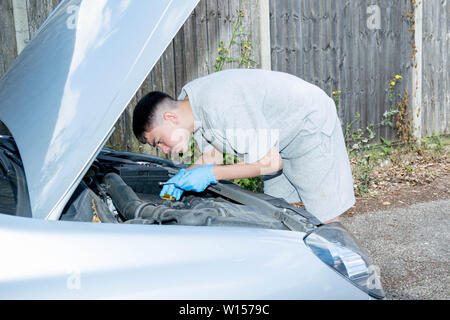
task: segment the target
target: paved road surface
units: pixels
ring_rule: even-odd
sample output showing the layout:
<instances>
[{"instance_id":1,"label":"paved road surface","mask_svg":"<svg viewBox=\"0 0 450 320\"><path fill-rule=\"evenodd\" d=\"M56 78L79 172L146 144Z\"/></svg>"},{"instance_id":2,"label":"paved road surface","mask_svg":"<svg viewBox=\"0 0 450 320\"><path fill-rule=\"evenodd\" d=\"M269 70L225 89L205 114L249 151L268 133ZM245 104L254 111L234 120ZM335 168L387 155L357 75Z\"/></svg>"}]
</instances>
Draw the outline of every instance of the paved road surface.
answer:
<instances>
[{"instance_id":1,"label":"paved road surface","mask_svg":"<svg viewBox=\"0 0 450 320\"><path fill-rule=\"evenodd\" d=\"M407 208L395 209L371 213L359 214L353 216L343 215L342 223L357 239L362 248L367 252L372 259L373 264L378 265L381 270L381 277L387 299L450 299L450 200L441 200L427 203L417 204Z\"/></svg>"}]
</instances>

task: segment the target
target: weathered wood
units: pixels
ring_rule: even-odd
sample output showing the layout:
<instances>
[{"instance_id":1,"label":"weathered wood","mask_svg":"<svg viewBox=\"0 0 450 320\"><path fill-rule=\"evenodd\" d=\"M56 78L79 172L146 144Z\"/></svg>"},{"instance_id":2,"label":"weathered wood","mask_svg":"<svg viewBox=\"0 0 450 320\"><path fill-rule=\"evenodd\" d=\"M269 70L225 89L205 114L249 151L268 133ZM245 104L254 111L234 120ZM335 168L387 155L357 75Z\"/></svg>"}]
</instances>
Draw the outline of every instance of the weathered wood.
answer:
<instances>
[{"instance_id":1,"label":"weathered wood","mask_svg":"<svg viewBox=\"0 0 450 320\"><path fill-rule=\"evenodd\" d=\"M413 63L410 57L412 50L412 34L406 12L412 12L411 1L401 0L394 2L387 0L378 0L377 4L381 11L381 29L371 31L367 26L367 8L374 3L368 0L350 1L308 0L268 0L270 21L271 51L270 61L273 70L288 72L318 85L329 94L334 90L342 90L339 113L344 125L353 119L358 112L362 119L354 125L355 129L380 120L384 112L390 108L387 96L387 81L397 74L404 76L398 91L406 89L411 95ZM139 144L132 133L132 112L137 101L149 92L155 90L164 91L176 97L187 82L213 72L219 41L228 42L232 34L232 23L237 17L237 10L245 10L244 27L250 34L250 41L255 45L254 58L259 63L261 58L260 51L260 22L258 3L263 0L201 0L134 97L123 114L115 125L116 131L107 144L118 149L137 151L164 156L159 150ZM423 134L450 133L449 102L450 98L448 64L450 7L447 1L423 1L423 40L423 103L418 110L421 116L421 130ZM11 0L0 0L0 76L6 71L17 54L14 23ZM61 0L26 0L30 38ZM378 129L378 134L387 138L394 138L394 132L391 128ZM233 46L229 56L240 57L240 48ZM224 69L237 68L237 63L224 65Z\"/></svg>"},{"instance_id":2,"label":"weathered wood","mask_svg":"<svg viewBox=\"0 0 450 320\"><path fill-rule=\"evenodd\" d=\"M174 40L173 44L174 66L175 71L174 76L174 83L175 87L174 88L175 92L174 97L176 99L180 92L182 88L186 82L186 67L185 69L186 61L186 56L184 51L185 43L184 32L183 27L177 34Z\"/></svg>"},{"instance_id":3,"label":"weathered wood","mask_svg":"<svg viewBox=\"0 0 450 320\"><path fill-rule=\"evenodd\" d=\"M26 3L26 0L12 0L14 17L15 34L16 38L17 51L18 55L24 49L27 44L29 40L29 32L28 15Z\"/></svg>"},{"instance_id":4,"label":"weathered wood","mask_svg":"<svg viewBox=\"0 0 450 320\"><path fill-rule=\"evenodd\" d=\"M426 1L422 3L423 9L423 24L419 30L423 31L422 43L423 69L422 91L416 95L422 94L422 104L417 103L417 107L415 113L422 117L421 125L423 135L428 136L435 134L446 134L450 133L450 119L449 114L450 106L449 73L450 31L448 19L450 15L450 6L448 1ZM422 56L418 53L416 59Z\"/></svg>"},{"instance_id":5,"label":"weathered wood","mask_svg":"<svg viewBox=\"0 0 450 320\"><path fill-rule=\"evenodd\" d=\"M28 17L29 23L30 39L33 35L47 18L50 14L57 6L62 0L38 0L40 1L32 0L27 0Z\"/></svg>"},{"instance_id":6,"label":"weathered wood","mask_svg":"<svg viewBox=\"0 0 450 320\"><path fill-rule=\"evenodd\" d=\"M197 12L199 4L190 16L185 23L183 28L184 42L184 49L183 53L185 57L185 63L186 83L195 79L198 78L198 65L197 42L197 32L196 28L197 26L196 22L197 18Z\"/></svg>"},{"instance_id":7,"label":"weathered wood","mask_svg":"<svg viewBox=\"0 0 450 320\"><path fill-rule=\"evenodd\" d=\"M397 1L381 0L377 2L381 12L380 29L370 30L367 25L367 9L374 3L368 0L350 1L308 0L298 1L290 0L282 1L270 0L272 49L272 69L291 73L319 86L329 95L335 90L342 90L339 109L339 115L344 125L354 119L358 112L362 117L353 128L363 128L372 123L379 123L385 111L389 109L387 86L388 80L398 74L404 75L403 83L410 84L409 73L412 63L410 57L412 46L409 28L405 14L411 1L405 0ZM394 131L390 128L386 127L378 130L379 135L386 138L394 138ZM402 92L403 86L397 92Z\"/></svg>"},{"instance_id":8,"label":"weathered wood","mask_svg":"<svg viewBox=\"0 0 450 320\"><path fill-rule=\"evenodd\" d=\"M271 59L270 36L270 15L269 0L258 0L257 14L258 18L258 29L259 37L258 41L259 45L259 51L258 49L259 57L257 57L257 61L260 61L260 69L271 70Z\"/></svg>"},{"instance_id":9,"label":"weathered wood","mask_svg":"<svg viewBox=\"0 0 450 320\"><path fill-rule=\"evenodd\" d=\"M219 28L217 0L207 0L206 3L206 14L207 20L206 18L207 44L207 61L208 65L207 69L209 74L214 72L214 65L218 56L218 42L219 42L218 38L219 32L218 28Z\"/></svg>"},{"instance_id":10,"label":"weathered wood","mask_svg":"<svg viewBox=\"0 0 450 320\"><path fill-rule=\"evenodd\" d=\"M175 62L174 53L173 40L167 48L161 58L162 78L162 91L168 94L172 97L176 98L175 85L175 66L174 68Z\"/></svg>"},{"instance_id":11,"label":"weathered wood","mask_svg":"<svg viewBox=\"0 0 450 320\"><path fill-rule=\"evenodd\" d=\"M14 18L12 8L12 4L11 0L2 0L0 3L0 78L5 73L14 60L17 52L14 23ZM11 134L4 124L0 120L0 134L9 135Z\"/></svg>"},{"instance_id":12,"label":"weathered wood","mask_svg":"<svg viewBox=\"0 0 450 320\"><path fill-rule=\"evenodd\" d=\"M223 41L223 42L227 42L231 37L232 33L231 18L232 13L230 10L229 2L227 0L223 1L224 0L219 0L218 3L218 13L217 20L218 18L219 29L218 31L219 33L216 40L217 42L216 46L218 46L218 42ZM225 70L229 68L229 66L225 66Z\"/></svg>"},{"instance_id":13,"label":"weathered wood","mask_svg":"<svg viewBox=\"0 0 450 320\"><path fill-rule=\"evenodd\" d=\"M0 76L2 76L7 70L14 60L17 54L17 50L15 34L14 20L12 2L11 0L2 0L0 3Z\"/></svg>"},{"instance_id":14,"label":"weathered wood","mask_svg":"<svg viewBox=\"0 0 450 320\"><path fill-rule=\"evenodd\" d=\"M199 70L198 75L199 77L204 76L210 73L211 68L210 63L208 56L208 37L207 22L208 18L207 11L207 1L201 1L196 9L197 13L196 18L196 35L197 39L196 44L197 44L198 70Z\"/></svg>"},{"instance_id":15,"label":"weathered wood","mask_svg":"<svg viewBox=\"0 0 450 320\"><path fill-rule=\"evenodd\" d=\"M257 9L255 5L257 1L253 1L241 0L240 3L240 9L244 10L245 16L243 20L243 24L244 30L250 35L246 38L252 43L256 43L259 35L258 21L257 13ZM259 49L255 47L252 51L253 59L259 63L254 67L259 67L260 58Z\"/></svg>"},{"instance_id":16,"label":"weathered wood","mask_svg":"<svg viewBox=\"0 0 450 320\"><path fill-rule=\"evenodd\" d=\"M238 15L238 13L241 8L240 6L240 2L236 0L229 0L229 8L232 24L231 23L230 34L230 40L233 32L234 23L237 21ZM230 57L236 58L240 58L241 54L239 46L235 45L232 45L230 51ZM238 67L238 63L236 62L231 62L233 63L229 63L224 66L224 69L233 69ZM225 44L228 45L229 41L229 39L224 39Z\"/></svg>"}]
</instances>

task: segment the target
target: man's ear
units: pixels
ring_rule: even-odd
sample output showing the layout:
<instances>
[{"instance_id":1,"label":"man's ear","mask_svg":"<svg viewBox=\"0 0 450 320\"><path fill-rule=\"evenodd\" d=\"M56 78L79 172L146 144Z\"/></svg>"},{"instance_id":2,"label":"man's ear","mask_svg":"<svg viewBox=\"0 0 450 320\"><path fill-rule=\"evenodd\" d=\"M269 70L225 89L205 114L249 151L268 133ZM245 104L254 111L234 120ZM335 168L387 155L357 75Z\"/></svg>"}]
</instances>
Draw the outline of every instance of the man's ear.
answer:
<instances>
[{"instance_id":1,"label":"man's ear","mask_svg":"<svg viewBox=\"0 0 450 320\"><path fill-rule=\"evenodd\" d=\"M173 112L168 111L163 113L163 118L165 121L169 121L171 123L175 125L178 125L179 123L179 119L177 114Z\"/></svg>"}]
</instances>

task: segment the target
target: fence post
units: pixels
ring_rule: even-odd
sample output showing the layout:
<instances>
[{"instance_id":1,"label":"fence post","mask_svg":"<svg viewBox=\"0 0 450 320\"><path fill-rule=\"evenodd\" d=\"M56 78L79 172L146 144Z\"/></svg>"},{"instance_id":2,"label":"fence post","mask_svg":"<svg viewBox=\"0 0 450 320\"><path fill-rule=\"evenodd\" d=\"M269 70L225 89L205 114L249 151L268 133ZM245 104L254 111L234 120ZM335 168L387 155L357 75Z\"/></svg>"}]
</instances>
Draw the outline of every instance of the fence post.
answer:
<instances>
[{"instance_id":1,"label":"fence post","mask_svg":"<svg viewBox=\"0 0 450 320\"><path fill-rule=\"evenodd\" d=\"M423 16L423 0L419 0L417 1L412 1L414 7L412 8L414 16L414 25L412 26L414 34L414 44L413 42L414 50L413 61L412 84L412 110L413 132L414 136L417 138L417 142L419 145L422 135L422 127L421 123L422 119L421 115L422 113L422 88L423 72L422 74L423 66L423 43L422 38L423 32L422 28Z\"/></svg>"},{"instance_id":2,"label":"fence post","mask_svg":"<svg viewBox=\"0 0 450 320\"><path fill-rule=\"evenodd\" d=\"M14 20L15 30L15 34L17 46L17 56L24 49L26 45L29 40L29 27L27 7L26 0L12 0Z\"/></svg>"},{"instance_id":3,"label":"fence post","mask_svg":"<svg viewBox=\"0 0 450 320\"><path fill-rule=\"evenodd\" d=\"M261 68L267 70L271 70L271 55L270 22L270 15L269 0L258 0L258 10L259 20L260 40L261 62Z\"/></svg>"}]
</instances>

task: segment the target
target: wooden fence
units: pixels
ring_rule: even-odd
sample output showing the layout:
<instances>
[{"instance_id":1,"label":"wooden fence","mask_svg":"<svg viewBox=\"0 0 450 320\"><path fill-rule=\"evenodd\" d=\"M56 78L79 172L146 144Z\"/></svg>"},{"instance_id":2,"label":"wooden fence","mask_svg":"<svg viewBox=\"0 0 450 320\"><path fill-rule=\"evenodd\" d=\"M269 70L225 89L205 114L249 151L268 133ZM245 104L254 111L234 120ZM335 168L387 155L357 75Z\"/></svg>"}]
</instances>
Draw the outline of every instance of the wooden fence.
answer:
<instances>
[{"instance_id":1,"label":"wooden fence","mask_svg":"<svg viewBox=\"0 0 450 320\"><path fill-rule=\"evenodd\" d=\"M449 1L428 0L424 2L423 9L423 74L422 83L423 83L421 111L421 119L422 133L425 137L438 133L450 134L450 63L449 59L450 51L450 5Z\"/></svg>"},{"instance_id":2,"label":"wooden fence","mask_svg":"<svg viewBox=\"0 0 450 320\"><path fill-rule=\"evenodd\" d=\"M388 93L389 80L398 75L402 75L404 79L401 88L410 87L412 61L410 57L412 52L411 35L408 20L404 13L410 11L408 0L391 1L387 0L376 1L381 11L379 29L369 29L367 25L368 16L367 9L374 2L369 0L347 1L334 1L324 0L304 1L287 0L271 2L272 69L291 73L319 86L331 95L333 91L342 91L339 103L339 114L344 123L350 123L358 113L362 116L354 128L364 128L370 123L379 123L385 111L389 108ZM385 138L394 139L394 131L389 127L379 127L377 132Z\"/></svg>"},{"instance_id":3,"label":"wooden fence","mask_svg":"<svg viewBox=\"0 0 450 320\"><path fill-rule=\"evenodd\" d=\"M255 45L254 58L258 63L265 59L262 51L270 52L269 61L273 70L289 72L316 84L330 94L335 90L342 90L339 106L339 114L344 124L349 123L358 112L362 117L353 127L364 128L367 124L379 122L384 112L390 108L388 97L388 81L397 74L404 76L398 89L417 95L412 79L418 64L413 57L413 50L420 50L423 57L419 62L422 69L420 75L423 85L420 89L421 104L417 108L421 134L426 135L450 133L449 80L448 54L449 50L449 1L426 0L422 3L423 19L414 23L411 19L412 8L411 0L379 0L375 1L363 0L202 0L182 27L116 124L116 130L107 145L117 149L144 152L162 156L158 150L139 144L132 134L131 116L135 104L146 93L153 90L164 91L176 97L185 83L214 71L214 66L219 41L229 41L232 31L232 24L240 8L245 11L244 27L250 35L249 40ZM20 50L23 35L31 36L61 0L0 0L0 76L5 72ZM395 140L394 131L386 127L377 130L380 136ZM418 24L422 32L423 47L417 48L414 36ZM17 13L21 9L29 24L17 26ZM260 28L266 21L270 26L270 36L266 38ZM266 1L268 8L267 22L261 13L261 5ZM239 56L239 49L234 47L230 55ZM5 128L0 126L0 133L5 132ZM237 65L230 65L224 68L233 68Z\"/></svg>"}]
</instances>

